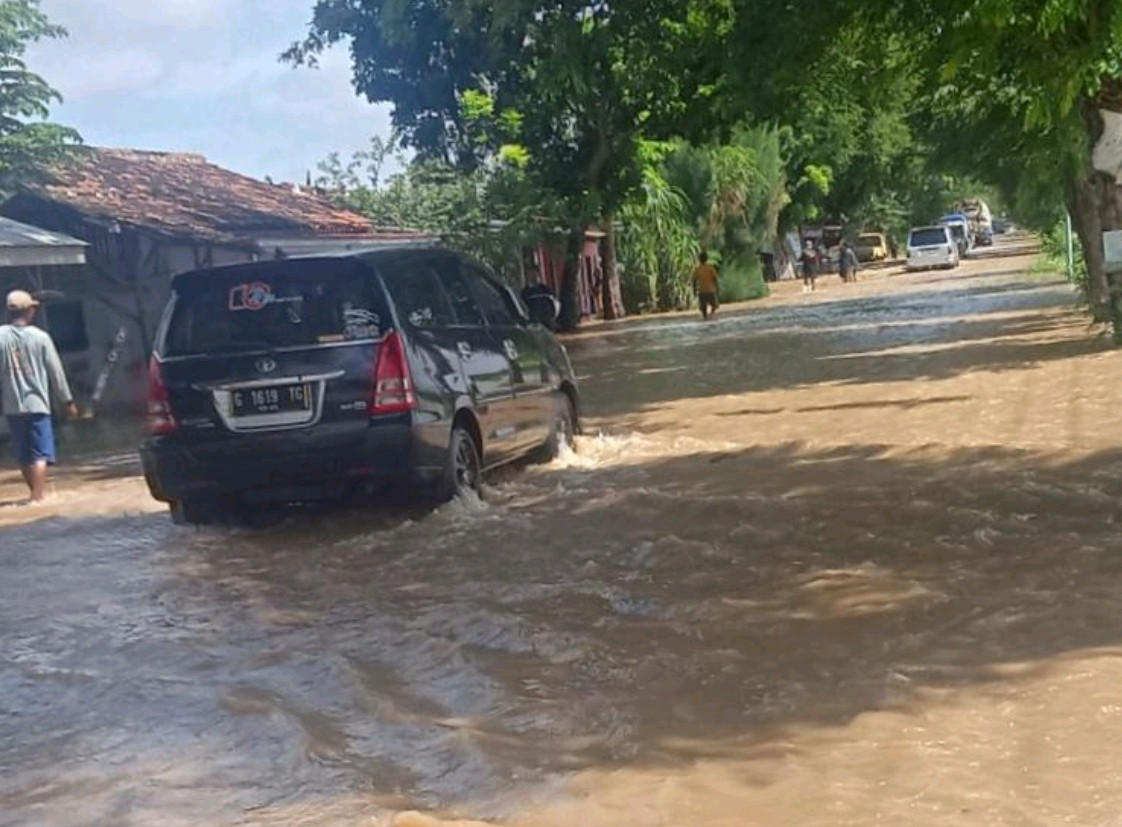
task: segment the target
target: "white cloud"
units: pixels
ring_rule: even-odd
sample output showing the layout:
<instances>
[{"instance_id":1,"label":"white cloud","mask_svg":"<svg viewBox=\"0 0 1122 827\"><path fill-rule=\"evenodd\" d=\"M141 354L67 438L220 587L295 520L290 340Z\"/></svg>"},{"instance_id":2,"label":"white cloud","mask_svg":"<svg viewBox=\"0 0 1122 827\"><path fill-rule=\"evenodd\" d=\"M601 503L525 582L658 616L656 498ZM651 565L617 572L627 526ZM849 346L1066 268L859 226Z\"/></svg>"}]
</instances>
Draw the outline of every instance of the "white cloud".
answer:
<instances>
[{"instance_id":1,"label":"white cloud","mask_svg":"<svg viewBox=\"0 0 1122 827\"><path fill-rule=\"evenodd\" d=\"M61 61L48 68L48 81L60 91L64 99L79 98L118 93L126 93L149 88L161 78L165 70L164 64L156 54L140 49L127 49L123 51L99 55L96 62L96 69L91 72L90 65L82 61Z\"/></svg>"},{"instance_id":2,"label":"white cloud","mask_svg":"<svg viewBox=\"0 0 1122 827\"><path fill-rule=\"evenodd\" d=\"M231 62L199 61L180 62L169 74L165 81L167 92L176 95L194 95L215 97L238 92L244 93L267 80L270 75L276 75L276 62L261 54L237 59Z\"/></svg>"},{"instance_id":3,"label":"white cloud","mask_svg":"<svg viewBox=\"0 0 1122 827\"><path fill-rule=\"evenodd\" d=\"M72 0L48 0L44 5L45 11L69 27L68 18L78 23L85 23L95 17L119 27L128 27L132 24L181 30L189 28L203 28L222 21L225 10L230 4L224 0L91 0L85 4Z\"/></svg>"}]
</instances>

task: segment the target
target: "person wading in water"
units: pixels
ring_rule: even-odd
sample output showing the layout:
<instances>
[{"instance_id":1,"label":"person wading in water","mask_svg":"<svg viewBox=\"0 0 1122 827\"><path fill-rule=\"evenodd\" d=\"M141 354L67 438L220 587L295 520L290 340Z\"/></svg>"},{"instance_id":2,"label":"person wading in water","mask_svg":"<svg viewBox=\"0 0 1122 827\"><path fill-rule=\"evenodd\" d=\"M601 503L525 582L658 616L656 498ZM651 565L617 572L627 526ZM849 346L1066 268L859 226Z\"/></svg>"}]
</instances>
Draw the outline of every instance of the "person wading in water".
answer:
<instances>
[{"instance_id":1,"label":"person wading in water","mask_svg":"<svg viewBox=\"0 0 1122 827\"><path fill-rule=\"evenodd\" d=\"M715 267L709 263L707 252L702 251L699 256L699 262L692 275L693 280L697 283L700 308L703 320L707 320L716 314L718 307L719 274Z\"/></svg>"},{"instance_id":2,"label":"person wading in water","mask_svg":"<svg viewBox=\"0 0 1122 827\"><path fill-rule=\"evenodd\" d=\"M819 272L820 262L819 255L812 240L807 240L802 254L800 260L803 282L803 293L813 292L816 287L815 283Z\"/></svg>"},{"instance_id":3,"label":"person wading in water","mask_svg":"<svg viewBox=\"0 0 1122 827\"><path fill-rule=\"evenodd\" d=\"M59 401L71 419L78 415L59 355L51 338L46 332L32 324L40 303L25 291L15 290L7 295L8 324L0 326L0 400L9 428L12 449L30 492L30 501L35 504L44 500L48 477L48 467L57 461L51 415L52 399Z\"/></svg>"}]
</instances>

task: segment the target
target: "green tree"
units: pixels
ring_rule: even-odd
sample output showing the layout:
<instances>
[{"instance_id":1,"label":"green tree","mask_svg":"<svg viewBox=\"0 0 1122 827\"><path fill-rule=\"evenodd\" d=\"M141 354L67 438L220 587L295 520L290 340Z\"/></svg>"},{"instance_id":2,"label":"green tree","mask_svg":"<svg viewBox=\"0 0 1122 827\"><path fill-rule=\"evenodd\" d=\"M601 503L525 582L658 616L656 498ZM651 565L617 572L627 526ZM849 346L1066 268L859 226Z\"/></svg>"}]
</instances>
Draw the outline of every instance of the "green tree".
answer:
<instances>
[{"instance_id":1,"label":"green tree","mask_svg":"<svg viewBox=\"0 0 1122 827\"><path fill-rule=\"evenodd\" d=\"M370 99L394 104L394 121L406 142L424 155L438 155L464 168L477 165L500 147L475 141L463 104L473 92L491 98L494 112L509 113L533 179L555 196L570 230L570 251L574 262L586 225L598 222L607 233L604 306L609 317L618 301L614 241L615 220L627 197L643 183L638 151L642 141L708 132L725 36L730 32L731 10L728 0L679 0L671 6L651 0L626 0L611 4L566 0L515 0L502 4L468 0L426 0L406 3L383 0L319 0L308 37L288 52L290 61L309 61L328 44L345 40L351 44L356 87ZM571 272L562 300L571 325L576 283Z\"/></svg>"},{"instance_id":2,"label":"green tree","mask_svg":"<svg viewBox=\"0 0 1122 827\"><path fill-rule=\"evenodd\" d=\"M786 172L778 131L768 127L742 128L735 130L726 143L695 146L679 141L652 145L646 155L643 187L628 202L621 214L625 234L621 246L629 304L652 303L660 309L685 308L692 300L690 277L698 252L704 247L720 263L722 301L736 301L756 298L768 294L758 254L771 251L777 235L779 214L787 203Z\"/></svg>"},{"instance_id":3,"label":"green tree","mask_svg":"<svg viewBox=\"0 0 1122 827\"><path fill-rule=\"evenodd\" d=\"M1122 198L1118 178L1120 160L1108 148L1122 141L1122 3L1105 0L833 0L829 13L836 31L856 25L875 43L892 34L906 38L914 78L920 80L914 109L921 119L930 109L939 128L928 135L935 165L951 160L961 173L1025 197L1031 192L1063 200L1075 221L1086 259L1090 299L1098 319L1114 318L1117 333L1122 334L1122 291L1105 274L1102 231L1122 228ZM751 100L749 80L759 61L774 58L778 63L764 100L767 105L809 81L797 58L765 42L757 55L745 50L745 61L731 67L745 100ZM823 11L818 0L792 0L782 6L786 26L806 24ZM738 27L768 17L766 0L738 0ZM810 50L826 49L833 40L808 28L801 45Z\"/></svg>"},{"instance_id":4,"label":"green tree","mask_svg":"<svg viewBox=\"0 0 1122 827\"><path fill-rule=\"evenodd\" d=\"M486 262L516 286L521 249L538 241L549 227L549 195L538 190L524 171L516 148L469 172L434 157L406 163L393 140L375 139L368 150L355 154L345 163L336 152L319 164L319 173L312 182L340 204L368 216L379 228L424 230L439 237L442 242ZM405 168L387 178L381 173L390 157Z\"/></svg>"},{"instance_id":5,"label":"green tree","mask_svg":"<svg viewBox=\"0 0 1122 827\"><path fill-rule=\"evenodd\" d=\"M1122 6L1112 0L961 0L942 7L944 21L924 14L926 33L930 35L926 60L938 71L943 96L956 93L960 105L940 110L946 122L978 138L976 175L996 181L1023 206L1043 197L1047 208L1033 216L1046 226L1062 202L1072 214L1087 264L1089 298L1097 319L1113 319L1117 336L1122 336L1122 296L1105 271L1102 232L1122 228L1122 194L1118 179L1120 159L1097 150L1122 140L1122 82Z\"/></svg>"},{"instance_id":6,"label":"green tree","mask_svg":"<svg viewBox=\"0 0 1122 827\"><path fill-rule=\"evenodd\" d=\"M620 211L621 233L619 252L623 270L622 289L625 306L633 313L647 309L670 310L688 307L690 295L688 278L700 250L696 213L688 195L668 181L663 162L667 153L674 151L673 144L652 144L645 148L642 186L634 192Z\"/></svg>"},{"instance_id":7,"label":"green tree","mask_svg":"<svg viewBox=\"0 0 1122 827\"><path fill-rule=\"evenodd\" d=\"M52 165L64 159L79 139L75 131L46 121L52 103L61 100L59 94L41 77L27 67L25 56L28 45L45 38L65 37L65 30L51 23L39 7L39 0L0 0L0 192L10 192L20 184L37 179Z\"/></svg>"}]
</instances>

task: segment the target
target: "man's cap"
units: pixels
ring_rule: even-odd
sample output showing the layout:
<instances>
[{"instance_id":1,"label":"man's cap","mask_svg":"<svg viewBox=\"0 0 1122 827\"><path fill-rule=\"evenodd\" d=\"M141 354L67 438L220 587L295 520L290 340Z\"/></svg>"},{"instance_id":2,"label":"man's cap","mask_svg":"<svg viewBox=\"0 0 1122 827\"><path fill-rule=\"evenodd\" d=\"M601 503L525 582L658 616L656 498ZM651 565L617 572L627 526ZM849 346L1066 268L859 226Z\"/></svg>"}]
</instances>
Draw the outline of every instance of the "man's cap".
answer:
<instances>
[{"instance_id":1,"label":"man's cap","mask_svg":"<svg viewBox=\"0 0 1122 827\"><path fill-rule=\"evenodd\" d=\"M9 310L16 311L25 311L40 305L40 302L33 297L30 293L22 290L13 290L8 294L6 303Z\"/></svg>"}]
</instances>

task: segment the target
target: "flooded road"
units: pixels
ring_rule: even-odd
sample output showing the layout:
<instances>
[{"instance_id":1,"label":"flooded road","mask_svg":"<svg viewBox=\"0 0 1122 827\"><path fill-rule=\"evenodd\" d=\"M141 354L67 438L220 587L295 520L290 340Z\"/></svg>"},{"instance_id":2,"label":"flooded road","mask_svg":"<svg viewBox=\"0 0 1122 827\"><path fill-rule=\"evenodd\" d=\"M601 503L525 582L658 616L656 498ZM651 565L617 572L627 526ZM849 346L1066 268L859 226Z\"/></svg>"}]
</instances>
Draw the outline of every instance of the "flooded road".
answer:
<instances>
[{"instance_id":1,"label":"flooded road","mask_svg":"<svg viewBox=\"0 0 1122 827\"><path fill-rule=\"evenodd\" d=\"M1122 508L1122 444L1117 423L1122 357L1090 328L1061 281L1027 274L1034 257L1009 246L952 274L876 275L850 288L830 278L810 297L784 284L768 302L726 310L710 325L685 316L588 329L568 344L581 379L589 431L575 456L494 477L482 502L454 502L432 515L396 509L299 514L268 532L174 529L116 453L64 474L56 501L39 509L0 506L0 825L423 825L485 822L512 825L1122 824ZM0 501L18 496L11 474L0 475Z\"/></svg>"}]
</instances>

